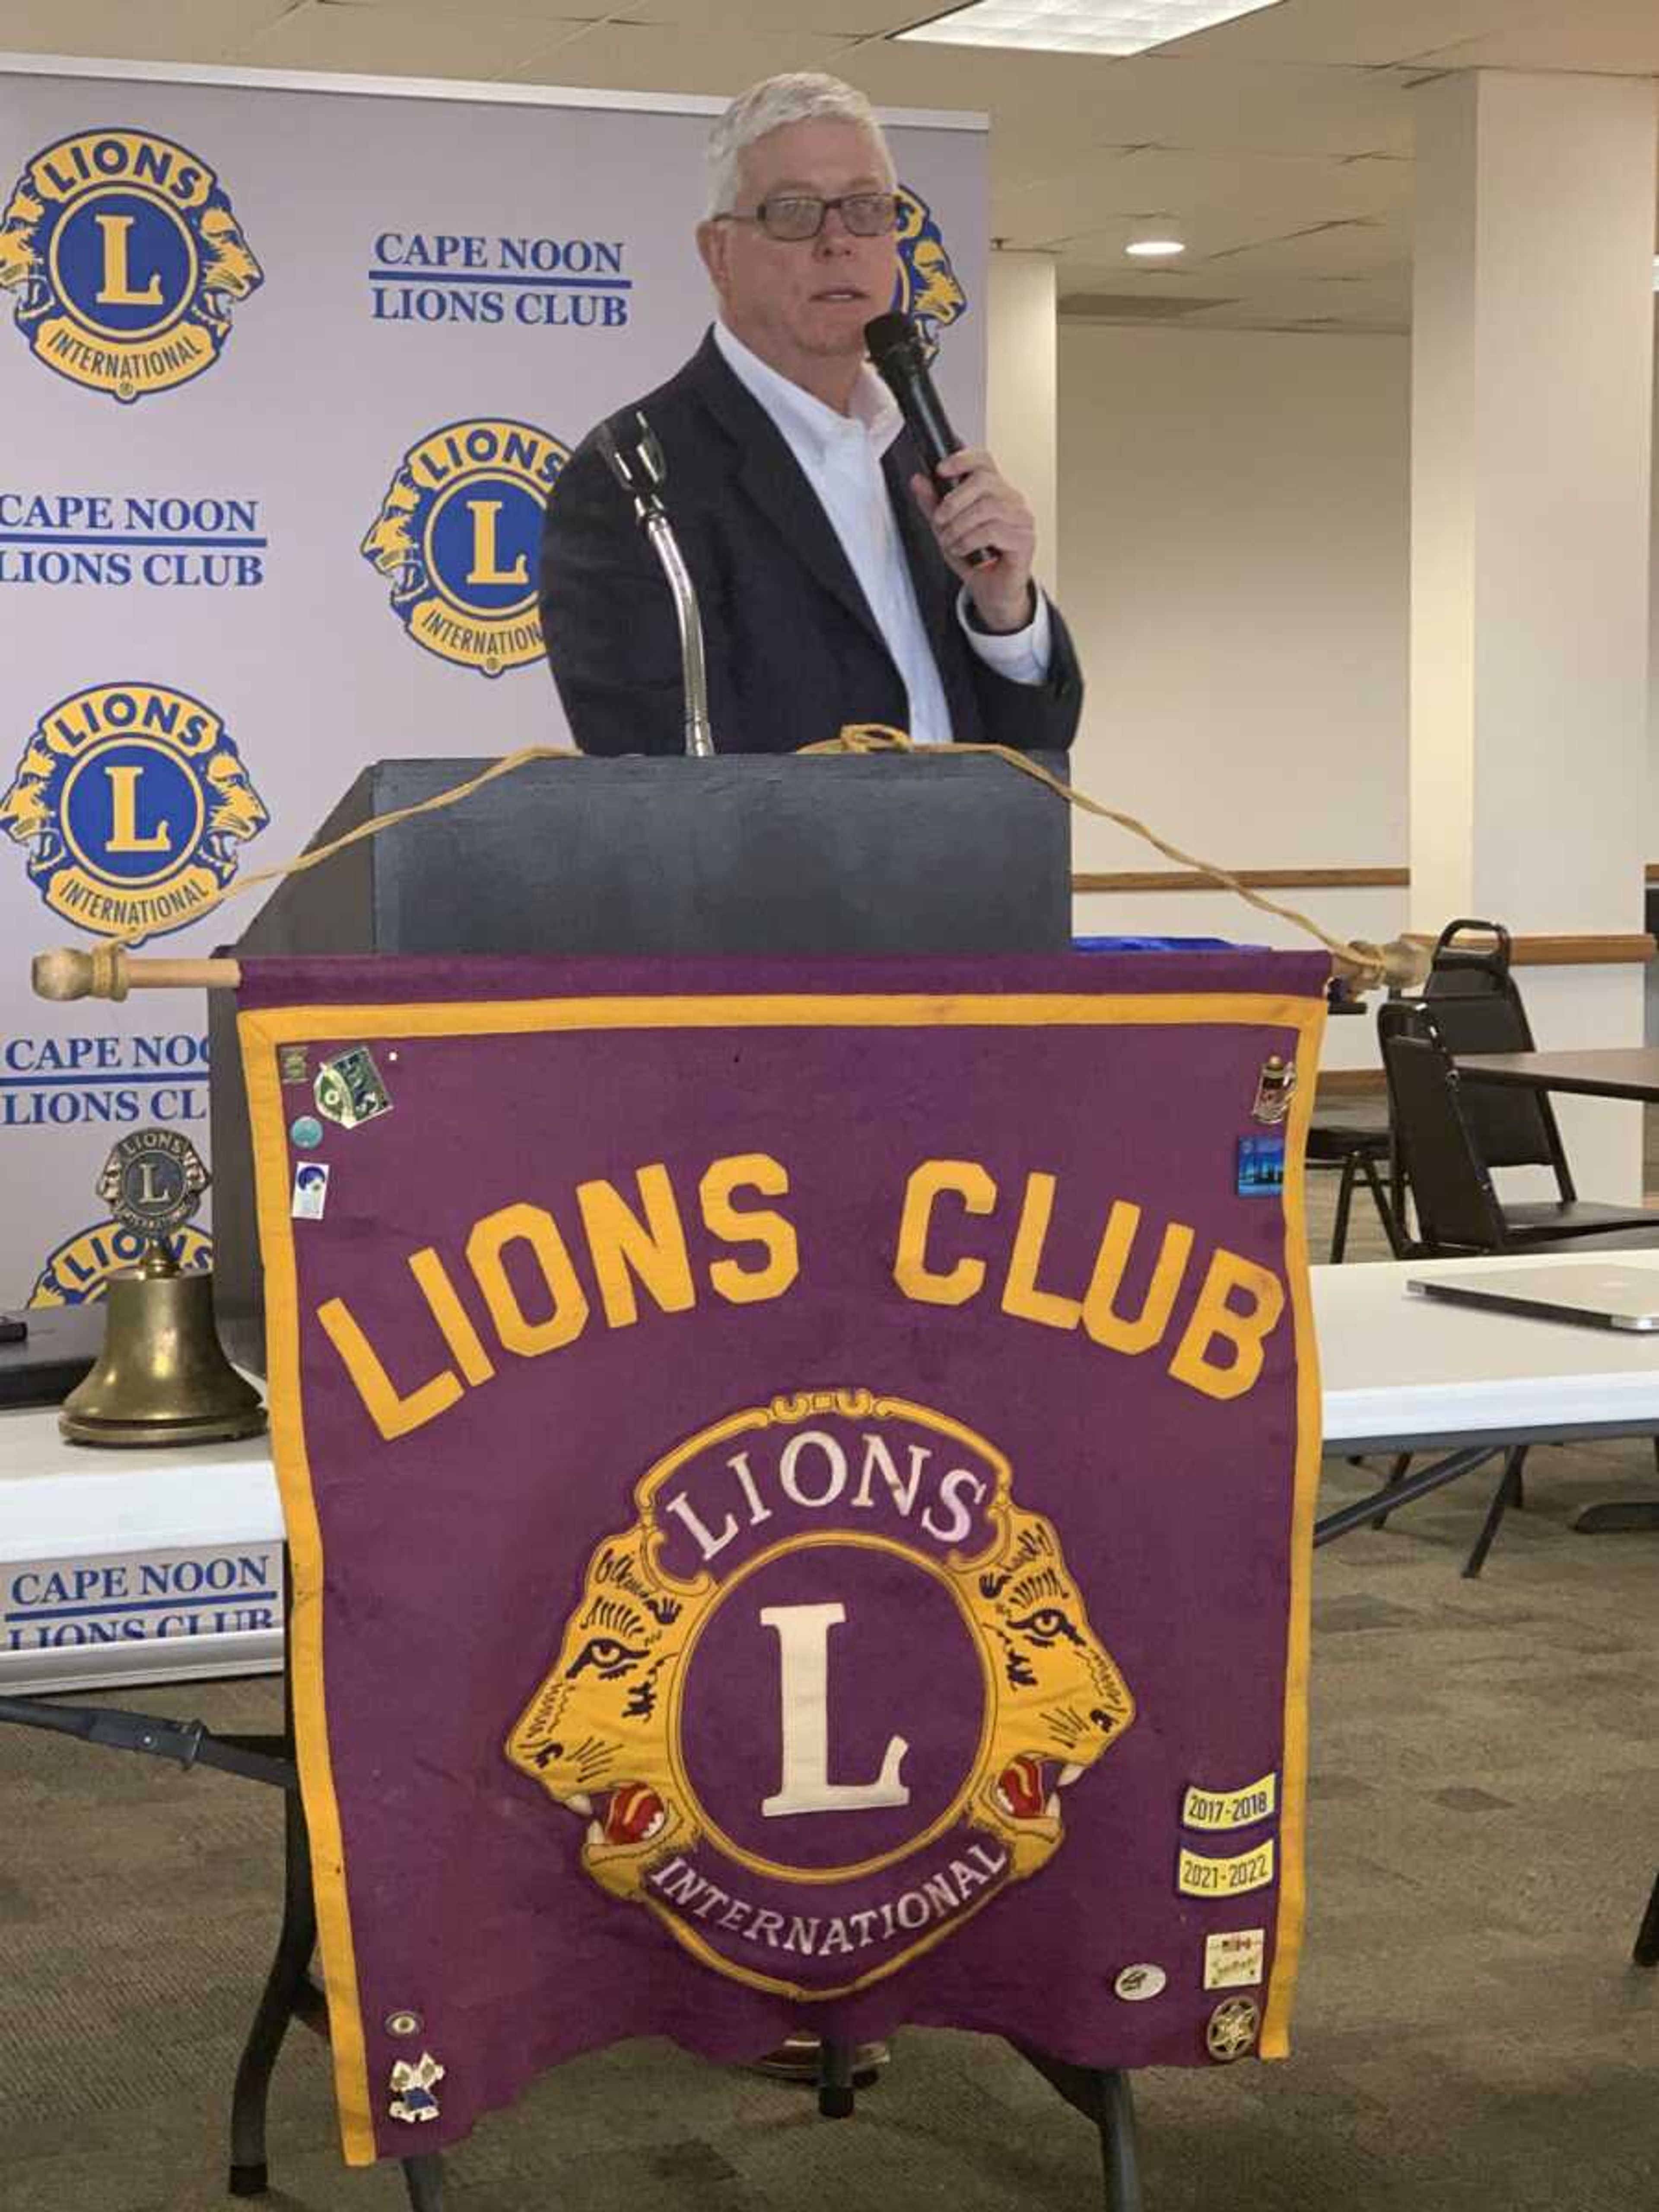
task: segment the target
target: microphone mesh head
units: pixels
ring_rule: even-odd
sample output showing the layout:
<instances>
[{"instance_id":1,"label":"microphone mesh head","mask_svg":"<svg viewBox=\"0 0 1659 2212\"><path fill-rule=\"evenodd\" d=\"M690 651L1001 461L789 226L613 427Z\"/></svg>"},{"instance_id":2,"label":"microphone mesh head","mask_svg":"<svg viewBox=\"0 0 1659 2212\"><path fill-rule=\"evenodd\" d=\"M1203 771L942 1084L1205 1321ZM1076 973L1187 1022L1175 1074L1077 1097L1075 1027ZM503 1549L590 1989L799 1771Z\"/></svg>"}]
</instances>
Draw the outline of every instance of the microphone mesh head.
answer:
<instances>
[{"instance_id":1,"label":"microphone mesh head","mask_svg":"<svg viewBox=\"0 0 1659 2212\"><path fill-rule=\"evenodd\" d=\"M870 320L865 326L865 341L871 358L879 370L886 359L906 353L915 346L915 334L908 319L901 313L888 313Z\"/></svg>"}]
</instances>

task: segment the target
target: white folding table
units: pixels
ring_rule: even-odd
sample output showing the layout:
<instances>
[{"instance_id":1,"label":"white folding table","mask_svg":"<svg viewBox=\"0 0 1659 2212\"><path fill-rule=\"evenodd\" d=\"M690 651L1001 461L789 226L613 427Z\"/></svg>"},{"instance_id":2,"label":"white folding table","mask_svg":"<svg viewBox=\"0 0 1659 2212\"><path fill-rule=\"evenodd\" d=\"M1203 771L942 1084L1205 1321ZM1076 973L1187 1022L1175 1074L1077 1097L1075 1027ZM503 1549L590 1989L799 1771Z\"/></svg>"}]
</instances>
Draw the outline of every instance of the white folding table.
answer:
<instances>
[{"instance_id":1,"label":"white folding table","mask_svg":"<svg viewBox=\"0 0 1659 2212\"><path fill-rule=\"evenodd\" d=\"M1494 1258L1315 1267L1310 1272L1322 1373L1324 1448L1327 1456L1440 1453L1434 1465L1320 1519L1315 1540L1324 1543L1457 1478L1498 1453L1536 1443L1565 1443L1659 1435L1659 1336L1455 1306L1408 1293L1409 1276L1507 1271L1524 1263L1510 1255ZM1633 1504L1583 1509L1574 1525L1587 1532L1626 1524ZM1607 1254L1585 1252L1533 1255L1553 1267L1606 1267ZM1618 1264L1659 1271L1659 1251L1626 1250L1618 1254Z\"/></svg>"},{"instance_id":2,"label":"white folding table","mask_svg":"<svg viewBox=\"0 0 1659 2212\"><path fill-rule=\"evenodd\" d=\"M272 1671L283 1663L283 1527L267 1438L191 1448L116 1451L71 1445L59 1438L55 1409L0 1411L0 1692L36 1692Z\"/></svg>"},{"instance_id":3,"label":"white folding table","mask_svg":"<svg viewBox=\"0 0 1659 2212\"><path fill-rule=\"evenodd\" d=\"M282 1656L282 1522L266 1439L178 1451L101 1451L62 1443L52 1411L0 1412L0 1694L276 1670ZM1316 1540L1326 1542L1520 1444L1659 1434L1659 1339L1437 1305L1406 1294L1407 1274L1452 1266L1461 1269L1513 1266L1507 1261L1351 1264L1311 1270L1322 1373L1324 1448L1328 1455L1434 1454L1433 1464L1321 1520ZM1659 1253L1631 1252L1620 1263L1659 1267ZM1604 1255L1556 1257L1553 1265L1605 1264Z\"/></svg>"}]
</instances>

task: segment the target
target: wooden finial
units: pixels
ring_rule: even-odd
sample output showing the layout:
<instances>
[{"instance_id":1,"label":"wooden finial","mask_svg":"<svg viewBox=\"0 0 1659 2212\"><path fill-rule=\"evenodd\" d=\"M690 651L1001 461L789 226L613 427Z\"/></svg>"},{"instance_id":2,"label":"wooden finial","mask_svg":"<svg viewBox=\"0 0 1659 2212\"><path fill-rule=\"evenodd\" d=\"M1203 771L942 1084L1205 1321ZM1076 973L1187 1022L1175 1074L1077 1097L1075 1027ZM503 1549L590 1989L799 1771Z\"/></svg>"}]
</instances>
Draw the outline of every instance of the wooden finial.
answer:
<instances>
[{"instance_id":1,"label":"wooden finial","mask_svg":"<svg viewBox=\"0 0 1659 2212\"><path fill-rule=\"evenodd\" d=\"M89 949L61 948L36 956L32 967L33 987L38 997L61 1003L96 997L121 1002L136 989L236 989L240 983L240 964L231 958L174 959L131 956L123 944L110 944Z\"/></svg>"},{"instance_id":2,"label":"wooden finial","mask_svg":"<svg viewBox=\"0 0 1659 2212\"><path fill-rule=\"evenodd\" d=\"M91 997L122 1001L128 994L127 950L122 945L104 945L88 950L64 946L36 956L33 963L32 978L35 994L47 1000L67 1002Z\"/></svg>"}]
</instances>

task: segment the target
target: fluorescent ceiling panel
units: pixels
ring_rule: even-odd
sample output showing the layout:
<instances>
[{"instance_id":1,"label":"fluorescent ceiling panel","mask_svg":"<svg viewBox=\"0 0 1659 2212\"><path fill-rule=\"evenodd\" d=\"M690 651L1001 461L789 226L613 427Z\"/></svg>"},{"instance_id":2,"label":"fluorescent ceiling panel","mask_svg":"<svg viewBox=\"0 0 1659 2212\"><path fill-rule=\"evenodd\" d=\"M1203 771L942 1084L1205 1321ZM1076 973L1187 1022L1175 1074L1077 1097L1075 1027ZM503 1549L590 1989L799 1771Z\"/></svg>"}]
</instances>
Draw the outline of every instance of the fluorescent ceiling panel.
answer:
<instances>
[{"instance_id":1,"label":"fluorescent ceiling panel","mask_svg":"<svg viewBox=\"0 0 1659 2212\"><path fill-rule=\"evenodd\" d=\"M977 0L973 3L893 35L902 40L947 44L1121 56L1137 54L1274 4L1281 0Z\"/></svg>"}]
</instances>

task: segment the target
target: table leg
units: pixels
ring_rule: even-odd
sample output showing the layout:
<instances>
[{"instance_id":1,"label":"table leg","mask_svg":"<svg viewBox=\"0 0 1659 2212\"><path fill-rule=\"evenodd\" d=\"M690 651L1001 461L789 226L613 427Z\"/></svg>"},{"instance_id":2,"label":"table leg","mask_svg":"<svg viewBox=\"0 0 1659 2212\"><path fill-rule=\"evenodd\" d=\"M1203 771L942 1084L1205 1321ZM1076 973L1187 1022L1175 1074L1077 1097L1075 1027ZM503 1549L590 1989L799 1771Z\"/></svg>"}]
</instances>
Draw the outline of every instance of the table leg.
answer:
<instances>
[{"instance_id":1,"label":"table leg","mask_svg":"<svg viewBox=\"0 0 1659 2212\"><path fill-rule=\"evenodd\" d=\"M1393 1510L1469 1473L1504 1450L1502 1445L1486 1444L1460 1450L1349 1505L1339 1509L1316 1522L1313 1541L1316 1548L1373 1519L1381 1505Z\"/></svg>"},{"instance_id":2,"label":"table leg","mask_svg":"<svg viewBox=\"0 0 1659 2212\"><path fill-rule=\"evenodd\" d=\"M1505 1510L1510 1506L1518 1504L1522 1497L1522 1471L1528 1447L1517 1444L1506 1455L1504 1470L1491 1502L1488 1513L1462 1571L1465 1579L1479 1577Z\"/></svg>"},{"instance_id":3,"label":"table leg","mask_svg":"<svg viewBox=\"0 0 1659 2212\"><path fill-rule=\"evenodd\" d=\"M290 2021L307 2010L309 1969L317 1933L307 1823L297 1790L285 1795L285 1852L283 1911L275 1956L239 2063L233 2092L229 2191L234 2197L260 2196L269 2183L265 2147L267 2105L272 2073Z\"/></svg>"},{"instance_id":4,"label":"table leg","mask_svg":"<svg viewBox=\"0 0 1659 2212\"><path fill-rule=\"evenodd\" d=\"M443 2167L441 2154L413 2155L400 2161L411 2212L444 2212L445 2195Z\"/></svg>"}]
</instances>

